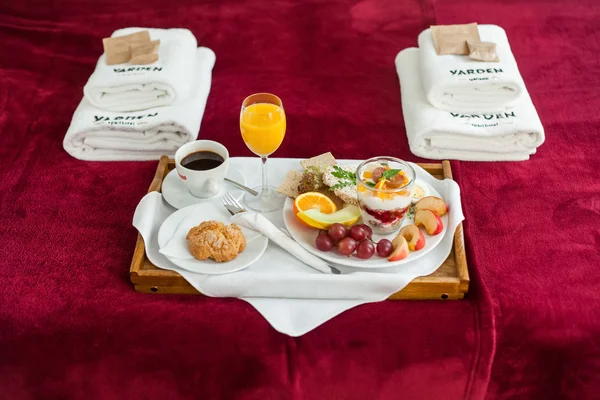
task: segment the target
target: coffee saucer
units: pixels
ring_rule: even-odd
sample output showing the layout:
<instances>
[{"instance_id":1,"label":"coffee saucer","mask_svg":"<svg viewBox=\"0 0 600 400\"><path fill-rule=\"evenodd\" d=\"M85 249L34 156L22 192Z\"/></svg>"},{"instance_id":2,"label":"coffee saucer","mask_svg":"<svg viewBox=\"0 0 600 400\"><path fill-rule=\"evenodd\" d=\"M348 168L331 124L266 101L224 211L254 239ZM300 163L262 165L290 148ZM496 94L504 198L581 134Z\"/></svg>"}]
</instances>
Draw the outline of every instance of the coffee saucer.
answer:
<instances>
[{"instance_id":1,"label":"coffee saucer","mask_svg":"<svg viewBox=\"0 0 600 400\"><path fill-rule=\"evenodd\" d=\"M200 198L192 195L186 187L174 168L165 178L162 184L162 194L164 199L172 206L177 209L181 209L190 205L217 200L228 191L236 200L241 200L245 192L225 180L222 184L219 193L213 196L205 198ZM244 175L237 169L230 168L226 176L228 178L245 186L246 182Z\"/></svg>"}]
</instances>

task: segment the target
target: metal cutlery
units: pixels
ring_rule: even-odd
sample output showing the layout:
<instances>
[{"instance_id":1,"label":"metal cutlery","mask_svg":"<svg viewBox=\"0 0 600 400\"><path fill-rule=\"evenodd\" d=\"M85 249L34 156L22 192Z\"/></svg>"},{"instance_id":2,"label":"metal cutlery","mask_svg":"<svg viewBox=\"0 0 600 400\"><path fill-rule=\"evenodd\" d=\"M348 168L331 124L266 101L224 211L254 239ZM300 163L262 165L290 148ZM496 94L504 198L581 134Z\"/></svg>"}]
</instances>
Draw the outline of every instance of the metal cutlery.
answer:
<instances>
[{"instance_id":1,"label":"metal cutlery","mask_svg":"<svg viewBox=\"0 0 600 400\"><path fill-rule=\"evenodd\" d=\"M226 192L224 196L221 197L221 201L227 210L232 216L239 213L244 212L248 211L247 210L243 208L239 202L228 192Z\"/></svg>"},{"instance_id":2,"label":"metal cutlery","mask_svg":"<svg viewBox=\"0 0 600 400\"><path fill-rule=\"evenodd\" d=\"M224 196L221 197L221 201L227 210L232 216L241 213L248 211L227 191ZM275 228L286 238L280 238L280 240L293 240L290 234L278 228ZM340 270L328 264L327 268L328 266L333 274L341 274ZM321 262L323 261L304 249L300 248L298 249L306 253L308 256L313 257ZM284 246L280 246L289 252L294 255L294 252ZM310 264L306 264L316 269L318 269ZM297 247L298 244L294 242ZM297 255L294 256L298 257Z\"/></svg>"},{"instance_id":3,"label":"metal cutlery","mask_svg":"<svg viewBox=\"0 0 600 400\"><path fill-rule=\"evenodd\" d=\"M225 176L224 180L231 183L235 186L253 195L253 196L257 196L259 193L255 190L248 187L230 179L226 177Z\"/></svg>"}]
</instances>

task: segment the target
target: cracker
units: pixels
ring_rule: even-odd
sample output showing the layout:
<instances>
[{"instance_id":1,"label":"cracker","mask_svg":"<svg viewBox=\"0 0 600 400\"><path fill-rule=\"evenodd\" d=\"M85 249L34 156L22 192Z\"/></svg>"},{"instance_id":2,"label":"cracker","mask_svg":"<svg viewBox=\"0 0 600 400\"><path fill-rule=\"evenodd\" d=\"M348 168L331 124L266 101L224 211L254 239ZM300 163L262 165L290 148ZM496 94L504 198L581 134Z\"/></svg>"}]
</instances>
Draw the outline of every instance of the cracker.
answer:
<instances>
[{"instance_id":1,"label":"cracker","mask_svg":"<svg viewBox=\"0 0 600 400\"><path fill-rule=\"evenodd\" d=\"M324 168L329 166L336 165L337 161L333 156L331 152L328 152L306 160L301 161L300 163L304 169L313 166L319 167L324 169Z\"/></svg>"},{"instance_id":2,"label":"cracker","mask_svg":"<svg viewBox=\"0 0 600 400\"><path fill-rule=\"evenodd\" d=\"M297 197L299 195L298 186L302 179L304 173L294 170L290 170L286 176L284 180L280 185L277 190L280 193L293 198Z\"/></svg>"}]
</instances>

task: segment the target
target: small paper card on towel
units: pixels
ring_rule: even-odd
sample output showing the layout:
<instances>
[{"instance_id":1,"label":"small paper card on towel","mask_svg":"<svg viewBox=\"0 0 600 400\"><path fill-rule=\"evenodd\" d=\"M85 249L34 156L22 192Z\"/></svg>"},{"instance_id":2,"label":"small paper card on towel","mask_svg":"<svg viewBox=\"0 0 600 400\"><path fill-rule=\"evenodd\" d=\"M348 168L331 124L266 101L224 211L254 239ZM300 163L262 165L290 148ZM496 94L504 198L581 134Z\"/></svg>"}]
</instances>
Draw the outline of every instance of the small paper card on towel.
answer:
<instances>
[{"instance_id":1,"label":"small paper card on towel","mask_svg":"<svg viewBox=\"0 0 600 400\"><path fill-rule=\"evenodd\" d=\"M160 40L155 40L150 42L144 43L130 43L131 58L130 63L136 65L143 65L152 63L158 60L158 49L160 44Z\"/></svg>"},{"instance_id":2,"label":"small paper card on towel","mask_svg":"<svg viewBox=\"0 0 600 400\"><path fill-rule=\"evenodd\" d=\"M438 55L448 55L452 54L461 55L468 55L469 51L467 41L477 43L481 41L478 30L477 23L469 23L471 24L455 25L445 25L431 26L431 33L435 48Z\"/></svg>"},{"instance_id":3,"label":"small paper card on towel","mask_svg":"<svg viewBox=\"0 0 600 400\"><path fill-rule=\"evenodd\" d=\"M103 44L106 57L106 61L107 65L114 65L129 62L131 57L130 46L131 44L150 43L150 35L148 31L140 31L128 35L105 38L103 40Z\"/></svg>"},{"instance_id":4,"label":"small paper card on towel","mask_svg":"<svg viewBox=\"0 0 600 400\"><path fill-rule=\"evenodd\" d=\"M469 50L469 57L474 60L488 62L499 62L499 58L496 49L496 43L490 42L477 42L467 41L468 46Z\"/></svg>"}]
</instances>

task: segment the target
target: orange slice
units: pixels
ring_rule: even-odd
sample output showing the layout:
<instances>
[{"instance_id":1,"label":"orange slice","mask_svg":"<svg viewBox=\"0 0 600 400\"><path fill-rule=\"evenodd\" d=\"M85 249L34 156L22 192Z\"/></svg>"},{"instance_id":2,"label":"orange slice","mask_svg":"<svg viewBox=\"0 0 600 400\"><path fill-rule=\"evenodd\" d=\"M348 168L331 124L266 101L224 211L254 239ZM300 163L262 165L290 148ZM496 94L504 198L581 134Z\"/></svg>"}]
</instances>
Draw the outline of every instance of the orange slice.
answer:
<instances>
[{"instance_id":1,"label":"orange slice","mask_svg":"<svg viewBox=\"0 0 600 400\"><path fill-rule=\"evenodd\" d=\"M295 199L294 204L294 212L296 215L301 212L313 209L318 209L321 213L326 214L330 214L336 212L337 208L334 202L327 196L319 192L309 192L298 195Z\"/></svg>"},{"instance_id":2,"label":"orange slice","mask_svg":"<svg viewBox=\"0 0 600 400\"><path fill-rule=\"evenodd\" d=\"M374 187L375 187L375 189L385 190L386 189L385 185L386 183L386 179L380 179Z\"/></svg>"},{"instance_id":3,"label":"orange slice","mask_svg":"<svg viewBox=\"0 0 600 400\"><path fill-rule=\"evenodd\" d=\"M389 189L386 184L388 180L384 179L381 179L375 186L376 189L384 190L388 190ZM390 199L394 197L394 193L391 193L377 192L377 197L382 198L380 199L385 200Z\"/></svg>"}]
</instances>

